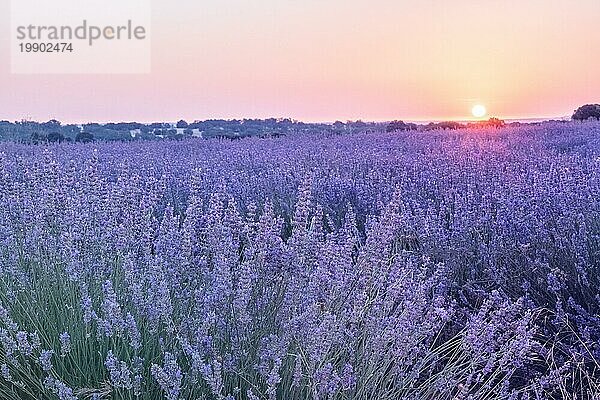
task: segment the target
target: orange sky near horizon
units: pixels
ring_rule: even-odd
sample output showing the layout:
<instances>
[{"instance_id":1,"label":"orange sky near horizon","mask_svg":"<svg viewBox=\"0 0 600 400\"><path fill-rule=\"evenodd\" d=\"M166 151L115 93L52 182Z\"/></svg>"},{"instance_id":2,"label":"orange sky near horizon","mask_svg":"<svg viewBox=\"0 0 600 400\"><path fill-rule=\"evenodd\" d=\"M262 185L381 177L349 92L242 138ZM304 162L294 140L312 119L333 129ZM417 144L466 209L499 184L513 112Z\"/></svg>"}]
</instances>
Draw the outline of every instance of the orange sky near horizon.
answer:
<instances>
[{"instance_id":1,"label":"orange sky near horizon","mask_svg":"<svg viewBox=\"0 0 600 400\"><path fill-rule=\"evenodd\" d=\"M8 0L0 0L0 120L46 120L54 118L67 122L110 121L172 121L183 119L288 117L305 121L366 120L423 120L470 119L473 105L484 104L490 117L511 118L559 117L569 115L581 104L600 101L600 0L525 0L383 1L337 0L263 0L152 1L152 73L135 75L11 75L9 53L10 17Z\"/></svg>"}]
</instances>

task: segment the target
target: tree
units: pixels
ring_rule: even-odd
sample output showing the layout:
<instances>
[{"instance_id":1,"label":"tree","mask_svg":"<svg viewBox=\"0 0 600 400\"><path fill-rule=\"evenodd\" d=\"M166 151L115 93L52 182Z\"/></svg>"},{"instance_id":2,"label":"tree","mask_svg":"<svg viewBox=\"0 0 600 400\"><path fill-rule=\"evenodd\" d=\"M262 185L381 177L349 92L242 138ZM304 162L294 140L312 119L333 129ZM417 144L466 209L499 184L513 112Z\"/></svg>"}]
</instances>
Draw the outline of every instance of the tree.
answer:
<instances>
[{"instance_id":1,"label":"tree","mask_svg":"<svg viewBox=\"0 0 600 400\"><path fill-rule=\"evenodd\" d=\"M78 133L75 140L76 142L87 143L94 141L94 137L91 133L87 132L81 132L79 133Z\"/></svg>"},{"instance_id":2,"label":"tree","mask_svg":"<svg viewBox=\"0 0 600 400\"><path fill-rule=\"evenodd\" d=\"M188 128L189 124L184 120L180 120L179 122L178 120L176 127L182 129Z\"/></svg>"},{"instance_id":3,"label":"tree","mask_svg":"<svg viewBox=\"0 0 600 400\"><path fill-rule=\"evenodd\" d=\"M30 136L30 142L34 144L38 144L45 141L46 139L44 136L44 135L37 131L33 131Z\"/></svg>"},{"instance_id":4,"label":"tree","mask_svg":"<svg viewBox=\"0 0 600 400\"><path fill-rule=\"evenodd\" d=\"M60 143L64 141L65 139L65 138L61 133L57 132L53 132L47 135L47 141L50 142L54 143L56 142Z\"/></svg>"},{"instance_id":5,"label":"tree","mask_svg":"<svg viewBox=\"0 0 600 400\"><path fill-rule=\"evenodd\" d=\"M437 129L449 130L453 130L460 129L464 128L464 125L456 121L443 121L436 124L437 125Z\"/></svg>"},{"instance_id":6,"label":"tree","mask_svg":"<svg viewBox=\"0 0 600 400\"><path fill-rule=\"evenodd\" d=\"M487 125L492 127L499 128L503 127L506 125L504 120L495 117L491 117L487 122Z\"/></svg>"},{"instance_id":7,"label":"tree","mask_svg":"<svg viewBox=\"0 0 600 400\"><path fill-rule=\"evenodd\" d=\"M338 120L339 121L335 121L332 126L333 126L333 128L337 130L341 130L344 129L345 126L344 123Z\"/></svg>"},{"instance_id":8,"label":"tree","mask_svg":"<svg viewBox=\"0 0 600 400\"><path fill-rule=\"evenodd\" d=\"M44 130L53 130L60 129L61 125L61 122L56 120L57 119L53 119L41 124Z\"/></svg>"},{"instance_id":9,"label":"tree","mask_svg":"<svg viewBox=\"0 0 600 400\"><path fill-rule=\"evenodd\" d=\"M405 131L410 129L410 127L402 121L398 120L397 120L390 122L386 127L386 132L390 133L391 132L401 131Z\"/></svg>"},{"instance_id":10,"label":"tree","mask_svg":"<svg viewBox=\"0 0 600 400\"><path fill-rule=\"evenodd\" d=\"M466 126L456 121L443 121L438 123L431 122L424 126L423 129L424 131L437 130L453 130L462 129L466 127ZM471 127L480 126L478 123L470 123L469 126Z\"/></svg>"},{"instance_id":11,"label":"tree","mask_svg":"<svg viewBox=\"0 0 600 400\"><path fill-rule=\"evenodd\" d=\"M581 121L586 120L592 118L600 120L600 104L588 104L578 108L574 113L572 117L573 120L577 120Z\"/></svg>"}]
</instances>

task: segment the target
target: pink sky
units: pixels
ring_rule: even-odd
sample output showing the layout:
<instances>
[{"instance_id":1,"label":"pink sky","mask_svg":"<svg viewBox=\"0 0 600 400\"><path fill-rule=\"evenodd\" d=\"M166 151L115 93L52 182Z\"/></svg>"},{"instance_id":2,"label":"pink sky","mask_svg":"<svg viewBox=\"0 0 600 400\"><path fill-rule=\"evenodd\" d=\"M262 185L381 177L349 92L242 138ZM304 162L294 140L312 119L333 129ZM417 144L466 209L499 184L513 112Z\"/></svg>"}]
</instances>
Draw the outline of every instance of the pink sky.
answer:
<instances>
[{"instance_id":1,"label":"pink sky","mask_svg":"<svg viewBox=\"0 0 600 400\"><path fill-rule=\"evenodd\" d=\"M23 118L46 120L53 118L69 122L106 121L172 121L181 119L289 117L307 121L416 119L467 119L474 104L484 104L491 115L506 118L567 116L580 104L600 101L600 0L449 1L417 0L411 1L308 0L304 1L264 0L153 1L152 50L152 73L143 75L15 75L10 73L9 50L10 21L8 0L0 0L0 119L19 120Z\"/></svg>"}]
</instances>

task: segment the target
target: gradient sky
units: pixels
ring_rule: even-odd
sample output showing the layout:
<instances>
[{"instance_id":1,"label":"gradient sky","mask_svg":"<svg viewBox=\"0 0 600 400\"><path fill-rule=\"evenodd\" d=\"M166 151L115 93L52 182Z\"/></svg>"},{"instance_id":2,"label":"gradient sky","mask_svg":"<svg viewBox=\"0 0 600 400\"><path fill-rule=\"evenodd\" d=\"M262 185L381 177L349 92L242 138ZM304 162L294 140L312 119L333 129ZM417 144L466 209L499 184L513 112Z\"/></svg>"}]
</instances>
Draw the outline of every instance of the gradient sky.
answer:
<instances>
[{"instance_id":1,"label":"gradient sky","mask_svg":"<svg viewBox=\"0 0 600 400\"><path fill-rule=\"evenodd\" d=\"M152 0L152 73L145 75L14 75L10 73L9 50L10 18L8 0L0 0L0 119L19 120L23 118L42 120L53 118L69 122L124 120L142 122L184 119L289 117L307 121L416 119L467 119L474 103L484 104L491 115L506 118L544 117L569 115L580 104L600 101L600 1L596 0L411 0L382 1L336 0Z\"/></svg>"}]
</instances>

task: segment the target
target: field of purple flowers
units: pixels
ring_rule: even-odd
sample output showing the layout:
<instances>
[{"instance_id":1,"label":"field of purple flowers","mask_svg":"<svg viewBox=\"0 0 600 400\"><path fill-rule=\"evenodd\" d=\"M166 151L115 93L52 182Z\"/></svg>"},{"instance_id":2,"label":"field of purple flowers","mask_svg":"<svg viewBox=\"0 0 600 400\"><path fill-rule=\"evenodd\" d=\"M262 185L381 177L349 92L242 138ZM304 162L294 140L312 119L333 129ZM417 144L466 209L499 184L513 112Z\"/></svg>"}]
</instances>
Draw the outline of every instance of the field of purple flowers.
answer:
<instances>
[{"instance_id":1,"label":"field of purple flowers","mask_svg":"<svg viewBox=\"0 0 600 400\"><path fill-rule=\"evenodd\" d=\"M600 123L564 124L493 129L262 139L54 145L46 146L0 144L0 399L285 399L600 399Z\"/></svg>"}]
</instances>

